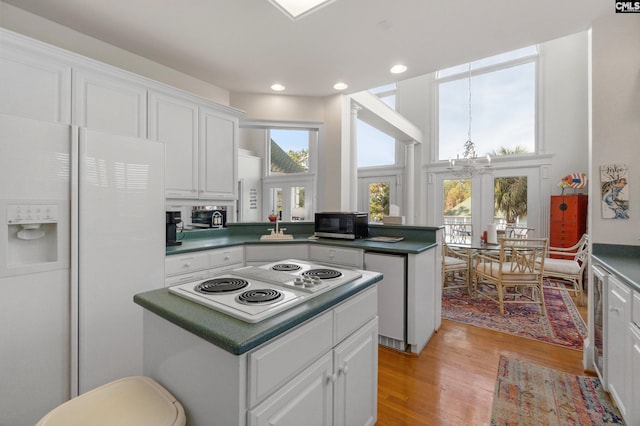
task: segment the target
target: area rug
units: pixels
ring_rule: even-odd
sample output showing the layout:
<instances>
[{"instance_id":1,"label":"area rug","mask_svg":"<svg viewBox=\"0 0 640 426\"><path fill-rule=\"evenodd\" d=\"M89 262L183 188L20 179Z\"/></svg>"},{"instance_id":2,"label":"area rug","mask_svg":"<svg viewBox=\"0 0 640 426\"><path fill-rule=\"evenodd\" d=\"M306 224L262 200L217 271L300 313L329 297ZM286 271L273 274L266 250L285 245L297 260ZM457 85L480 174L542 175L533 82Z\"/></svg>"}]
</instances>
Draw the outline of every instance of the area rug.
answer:
<instances>
[{"instance_id":1,"label":"area rug","mask_svg":"<svg viewBox=\"0 0 640 426\"><path fill-rule=\"evenodd\" d=\"M624 424L620 413L603 389L598 377L576 376L534 364L501 356L499 363L497 379L494 390L491 425L599 425Z\"/></svg>"},{"instance_id":2,"label":"area rug","mask_svg":"<svg viewBox=\"0 0 640 426\"><path fill-rule=\"evenodd\" d=\"M544 287L544 294L547 312L546 316L540 315L539 305L505 305L505 315L500 314L497 303L481 297L477 298L468 296L464 290L460 289L443 290L442 305L442 317L446 319L513 335L532 339L576 350L583 350L583 338L587 336L587 328L568 292L553 288ZM556 282L550 281L546 285L557 287Z\"/></svg>"}]
</instances>

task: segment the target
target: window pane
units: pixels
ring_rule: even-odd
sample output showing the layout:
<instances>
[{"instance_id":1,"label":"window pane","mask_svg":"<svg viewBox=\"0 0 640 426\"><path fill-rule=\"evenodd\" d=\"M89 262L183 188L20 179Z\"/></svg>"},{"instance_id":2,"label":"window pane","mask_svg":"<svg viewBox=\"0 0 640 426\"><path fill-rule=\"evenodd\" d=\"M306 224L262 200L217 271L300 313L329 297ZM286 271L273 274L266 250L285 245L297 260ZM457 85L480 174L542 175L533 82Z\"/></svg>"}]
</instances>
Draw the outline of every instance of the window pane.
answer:
<instances>
[{"instance_id":1,"label":"window pane","mask_svg":"<svg viewBox=\"0 0 640 426\"><path fill-rule=\"evenodd\" d=\"M514 176L512 177L499 177L494 179L494 205L495 217L494 222L498 225L498 229L504 229L507 224L526 227L527 223L527 176Z\"/></svg>"},{"instance_id":2,"label":"window pane","mask_svg":"<svg viewBox=\"0 0 640 426\"><path fill-rule=\"evenodd\" d=\"M301 221L305 220L306 215L305 206L305 187L291 187L291 221Z\"/></svg>"},{"instance_id":3,"label":"window pane","mask_svg":"<svg viewBox=\"0 0 640 426\"><path fill-rule=\"evenodd\" d=\"M271 129L269 133L270 137L270 153L271 163L270 170L271 174L307 173L309 169L309 143L310 131L306 130Z\"/></svg>"},{"instance_id":4,"label":"window pane","mask_svg":"<svg viewBox=\"0 0 640 426\"><path fill-rule=\"evenodd\" d=\"M282 208L283 196L281 188L271 188L269 191L268 207L271 215L276 214L280 220L282 217Z\"/></svg>"},{"instance_id":5,"label":"window pane","mask_svg":"<svg viewBox=\"0 0 640 426\"><path fill-rule=\"evenodd\" d=\"M378 182L369 184L369 197L370 201L369 208L369 222L382 222L383 216L389 214L390 186L389 182Z\"/></svg>"},{"instance_id":6,"label":"window pane","mask_svg":"<svg viewBox=\"0 0 640 426\"><path fill-rule=\"evenodd\" d=\"M445 242L450 243L470 244L473 232L471 224L472 220L471 203L471 179L452 179L443 181L443 213L445 229Z\"/></svg>"},{"instance_id":7,"label":"window pane","mask_svg":"<svg viewBox=\"0 0 640 426\"><path fill-rule=\"evenodd\" d=\"M533 62L471 77L471 139L476 145L476 151L479 156L535 152L535 63ZM468 139L469 121L469 100L470 94L468 77L439 84L439 160L446 160L461 157L464 143Z\"/></svg>"},{"instance_id":8,"label":"window pane","mask_svg":"<svg viewBox=\"0 0 640 426\"><path fill-rule=\"evenodd\" d=\"M357 119L357 163L358 167L386 166L396 164L395 153L395 139L362 121Z\"/></svg>"}]
</instances>

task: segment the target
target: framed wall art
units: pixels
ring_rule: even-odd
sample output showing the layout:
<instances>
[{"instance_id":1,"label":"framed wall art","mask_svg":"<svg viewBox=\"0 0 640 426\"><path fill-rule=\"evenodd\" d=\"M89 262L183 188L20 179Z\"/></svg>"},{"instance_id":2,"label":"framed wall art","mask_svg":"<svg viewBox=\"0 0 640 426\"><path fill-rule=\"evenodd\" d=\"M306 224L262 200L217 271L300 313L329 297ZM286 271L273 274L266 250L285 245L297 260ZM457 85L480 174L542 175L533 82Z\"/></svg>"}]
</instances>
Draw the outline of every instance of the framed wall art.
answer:
<instances>
[{"instance_id":1,"label":"framed wall art","mask_svg":"<svg viewBox=\"0 0 640 426\"><path fill-rule=\"evenodd\" d=\"M626 164L619 163L615 164L601 165L600 170L601 207L603 219L629 219L629 197L628 174L628 168Z\"/></svg>"}]
</instances>

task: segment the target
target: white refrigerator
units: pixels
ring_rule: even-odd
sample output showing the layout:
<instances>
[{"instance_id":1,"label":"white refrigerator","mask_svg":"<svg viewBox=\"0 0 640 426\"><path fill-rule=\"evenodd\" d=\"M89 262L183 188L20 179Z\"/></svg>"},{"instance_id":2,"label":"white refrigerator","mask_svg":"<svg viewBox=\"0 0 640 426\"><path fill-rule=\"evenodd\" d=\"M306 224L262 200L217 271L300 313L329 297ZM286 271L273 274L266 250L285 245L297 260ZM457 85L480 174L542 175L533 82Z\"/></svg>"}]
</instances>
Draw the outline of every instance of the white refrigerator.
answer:
<instances>
[{"instance_id":1,"label":"white refrigerator","mask_svg":"<svg viewBox=\"0 0 640 426\"><path fill-rule=\"evenodd\" d=\"M164 282L164 144L156 142L101 133L83 128L0 115L0 426L32 425L49 410L70 398L114 379L142 373L142 309L133 303L133 294L162 287Z\"/></svg>"}]
</instances>

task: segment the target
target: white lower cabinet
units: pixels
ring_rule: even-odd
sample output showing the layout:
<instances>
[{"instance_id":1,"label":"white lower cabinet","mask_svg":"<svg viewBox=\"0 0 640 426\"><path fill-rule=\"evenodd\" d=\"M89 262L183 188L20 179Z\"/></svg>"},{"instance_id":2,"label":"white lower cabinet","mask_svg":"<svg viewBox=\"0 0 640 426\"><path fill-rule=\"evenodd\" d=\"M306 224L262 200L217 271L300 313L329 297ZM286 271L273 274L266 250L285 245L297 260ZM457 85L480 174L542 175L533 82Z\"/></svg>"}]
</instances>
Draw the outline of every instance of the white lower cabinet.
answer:
<instances>
[{"instance_id":1,"label":"white lower cabinet","mask_svg":"<svg viewBox=\"0 0 640 426\"><path fill-rule=\"evenodd\" d=\"M608 280L609 286L608 292L607 333L608 372L607 377L608 384L607 388L623 416L628 423L633 424L628 421L630 404L631 378L631 355L629 329L631 321L631 289L620 282L615 276L611 275Z\"/></svg>"},{"instance_id":2,"label":"white lower cabinet","mask_svg":"<svg viewBox=\"0 0 640 426\"><path fill-rule=\"evenodd\" d=\"M635 323L630 326L631 365L630 366L631 371L630 378L631 382L630 387L630 397L631 405L629 406L628 423L634 425L640 424L640 405L638 402L640 399L640 323ZM634 313L636 308L640 309L640 303L634 305Z\"/></svg>"},{"instance_id":3,"label":"white lower cabinet","mask_svg":"<svg viewBox=\"0 0 640 426\"><path fill-rule=\"evenodd\" d=\"M301 374L290 382L287 386L276 393L248 413L248 425L257 426L303 425L310 426L326 426L332 424L333 404L333 389L330 382L333 372L333 361L331 353L327 353Z\"/></svg>"},{"instance_id":4,"label":"white lower cabinet","mask_svg":"<svg viewBox=\"0 0 640 426\"><path fill-rule=\"evenodd\" d=\"M377 318L374 318L356 332L334 348L323 355L316 361L287 383L278 391L249 411L248 426L305 425L373 425L377 417Z\"/></svg>"},{"instance_id":5,"label":"white lower cabinet","mask_svg":"<svg viewBox=\"0 0 640 426\"><path fill-rule=\"evenodd\" d=\"M167 256L165 259L165 285L169 286L191 281L197 281L228 270L244 266L244 247L240 246L235 246L178 255Z\"/></svg>"}]
</instances>

